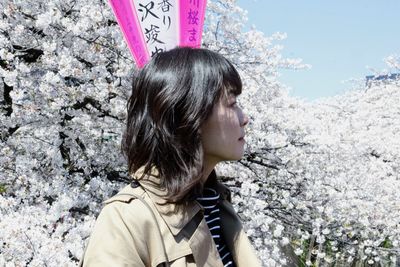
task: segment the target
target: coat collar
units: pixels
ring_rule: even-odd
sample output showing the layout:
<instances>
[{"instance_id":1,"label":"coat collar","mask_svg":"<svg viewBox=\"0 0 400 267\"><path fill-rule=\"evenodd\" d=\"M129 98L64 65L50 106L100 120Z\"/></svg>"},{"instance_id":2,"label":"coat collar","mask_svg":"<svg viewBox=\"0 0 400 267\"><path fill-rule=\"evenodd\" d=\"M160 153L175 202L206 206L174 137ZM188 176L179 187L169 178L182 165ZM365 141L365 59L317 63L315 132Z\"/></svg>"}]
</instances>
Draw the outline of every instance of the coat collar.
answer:
<instances>
[{"instance_id":1,"label":"coat collar","mask_svg":"<svg viewBox=\"0 0 400 267\"><path fill-rule=\"evenodd\" d=\"M219 254L211 235L208 227L201 213L202 209L200 205L197 201L193 201L186 205L166 204L166 200L162 197L166 195L166 191L160 188L160 184L159 173L154 167L150 173L138 181L140 185L146 192L158 213L176 240L182 240L179 236L183 236L187 238L182 244L187 244L190 249L197 266L204 266L223 267ZM215 187L223 200L221 203L221 221L224 234L227 243L235 260L236 266L261 266L256 257L249 241L241 226L240 220L230 203L230 193L229 189L217 181L214 173L206 183ZM135 180L142 176L144 169L139 169L133 176ZM181 246L178 250L182 250ZM177 247L171 246L175 249Z\"/></svg>"},{"instance_id":2,"label":"coat collar","mask_svg":"<svg viewBox=\"0 0 400 267\"><path fill-rule=\"evenodd\" d=\"M180 204L166 203L165 197L167 193L166 190L160 187L160 179L158 170L154 167L151 170L149 175L143 176L144 167L142 167L132 175L139 183L142 188L147 192L154 205L171 232L174 236L178 235L181 231L199 212L203 212L203 209L197 201L192 201L186 204ZM217 181L215 175L214 175L208 179L213 179L212 182L221 196L221 198L230 200L230 193L229 189Z\"/></svg>"}]
</instances>

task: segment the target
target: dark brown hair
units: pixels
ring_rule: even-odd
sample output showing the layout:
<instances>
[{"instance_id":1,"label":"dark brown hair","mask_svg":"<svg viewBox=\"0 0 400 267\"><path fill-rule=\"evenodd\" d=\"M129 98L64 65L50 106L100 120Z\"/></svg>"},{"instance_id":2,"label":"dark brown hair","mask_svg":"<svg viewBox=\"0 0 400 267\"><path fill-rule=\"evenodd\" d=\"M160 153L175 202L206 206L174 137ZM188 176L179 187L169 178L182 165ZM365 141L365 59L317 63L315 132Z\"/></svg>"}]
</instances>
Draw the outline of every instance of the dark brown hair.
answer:
<instances>
[{"instance_id":1,"label":"dark brown hair","mask_svg":"<svg viewBox=\"0 0 400 267\"><path fill-rule=\"evenodd\" d=\"M145 166L145 174L149 174L152 167L156 167L160 175L160 185L167 190L167 202L180 203L193 199L201 192L203 185L201 181L203 168L203 152L199 130L201 125L211 114L213 107L222 95L229 93L240 95L242 88L242 84L239 74L231 63L225 58L219 54L205 49L186 48L175 48L175 49L155 55L146 66L135 74L132 85L132 93L127 104L127 123L122 142L122 150L127 159L129 172L134 173L141 167Z\"/></svg>"}]
</instances>

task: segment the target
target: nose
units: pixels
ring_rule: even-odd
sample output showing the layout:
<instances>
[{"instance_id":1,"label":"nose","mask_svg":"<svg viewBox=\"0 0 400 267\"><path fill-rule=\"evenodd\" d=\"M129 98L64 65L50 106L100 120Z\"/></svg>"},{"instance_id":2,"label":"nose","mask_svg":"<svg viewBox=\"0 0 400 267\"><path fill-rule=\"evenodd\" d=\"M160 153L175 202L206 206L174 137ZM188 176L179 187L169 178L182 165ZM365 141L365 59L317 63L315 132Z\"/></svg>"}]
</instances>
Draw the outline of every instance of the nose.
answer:
<instances>
[{"instance_id":1,"label":"nose","mask_svg":"<svg viewBox=\"0 0 400 267\"><path fill-rule=\"evenodd\" d=\"M241 125L242 127L246 126L249 122L249 118L242 110L242 121Z\"/></svg>"}]
</instances>

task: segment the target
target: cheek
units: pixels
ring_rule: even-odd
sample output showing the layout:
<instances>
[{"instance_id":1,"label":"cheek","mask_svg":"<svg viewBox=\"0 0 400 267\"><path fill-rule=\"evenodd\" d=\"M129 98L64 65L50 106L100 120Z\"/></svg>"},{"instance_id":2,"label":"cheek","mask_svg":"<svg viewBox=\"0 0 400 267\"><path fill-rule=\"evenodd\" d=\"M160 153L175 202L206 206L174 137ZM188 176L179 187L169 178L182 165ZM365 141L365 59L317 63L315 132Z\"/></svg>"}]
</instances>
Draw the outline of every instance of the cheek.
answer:
<instances>
[{"instance_id":1,"label":"cheek","mask_svg":"<svg viewBox=\"0 0 400 267\"><path fill-rule=\"evenodd\" d=\"M233 134L237 134L237 133L240 128L240 124L238 114L234 113L236 112L231 112L231 113L223 118L223 120L221 120L220 124L222 127L222 131L224 131L228 136Z\"/></svg>"},{"instance_id":2,"label":"cheek","mask_svg":"<svg viewBox=\"0 0 400 267\"><path fill-rule=\"evenodd\" d=\"M215 122L217 121L213 121L208 123L203 127L202 126L201 135L202 143L204 151L204 152L208 153L212 153L216 150L219 150L221 145L223 145L225 141L224 131L220 128L222 126Z\"/></svg>"},{"instance_id":3,"label":"cheek","mask_svg":"<svg viewBox=\"0 0 400 267\"><path fill-rule=\"evenodd\" d=\"M214 147L220 149L220 146L228 146L230 145L239 138L241 134L239 118L237 113L233 110L229 109L217 109L209 119L202 125L201 130L202 141L204 149L209 150L213 150Z\"/></svg>"},{"instance_id":4,"label":"cheek","mask_svg":"<svg viewBox=\"0 0 400 267\"><path fill-rule=\"evenodd\" d=\"M228 148L236 140L238 133L238 128L235 123L235 122L230 119L232 118L225 118L224 120L218 121L219 122L214 124L209 128L206 136L207 140L206 140L209 147L209 149L217 148L220 149L223 147Z\"/></svg>"},{"instance_id":5,"label":"cheek","mask_svg":"<svg viewBox=\"0 0 400 267\"><path fill-rule=\"evenodd\" d=\"M216 127L209 127L204 131L202 133L202 141L204 148L208 150L212 149L215 145L219 144L222 139L221 131Z\"/></svg>"}]
</instances>

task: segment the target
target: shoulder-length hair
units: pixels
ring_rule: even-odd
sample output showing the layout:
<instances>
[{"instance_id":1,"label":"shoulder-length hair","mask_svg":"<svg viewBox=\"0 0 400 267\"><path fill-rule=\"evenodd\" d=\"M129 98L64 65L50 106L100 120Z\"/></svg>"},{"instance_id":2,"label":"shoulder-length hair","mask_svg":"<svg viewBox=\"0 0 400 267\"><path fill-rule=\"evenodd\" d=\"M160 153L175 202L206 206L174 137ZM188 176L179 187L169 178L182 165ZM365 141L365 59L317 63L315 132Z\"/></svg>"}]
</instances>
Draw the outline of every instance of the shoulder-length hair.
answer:
<instances>
[{"instance_id":1,"label":"shoulder-length hair","mask_svg":"<svg viewBox=\"0 0 400 267\"><path fill-rule=\"evenodd\" d=\"M156 167L158 171L160 180L160 186L167 191L166 200L170 203L182 203L193 199L201 193L203 186L202 178L203 166L203 152L199 130L202 124L211 114L214 106L221 97L230 93L238 96L242 90L242 82L236 69L228 60L218 53L205 49L197 49L185 47L175 49L155 55L148 64L135 75L132 84L132 93L127 104L127 124L122 140L121 146L123 153L127 159L129 173L135 173L139 168L144 167L144 175L150 174L152 167Z\"/></svg>"}]
</instances>

